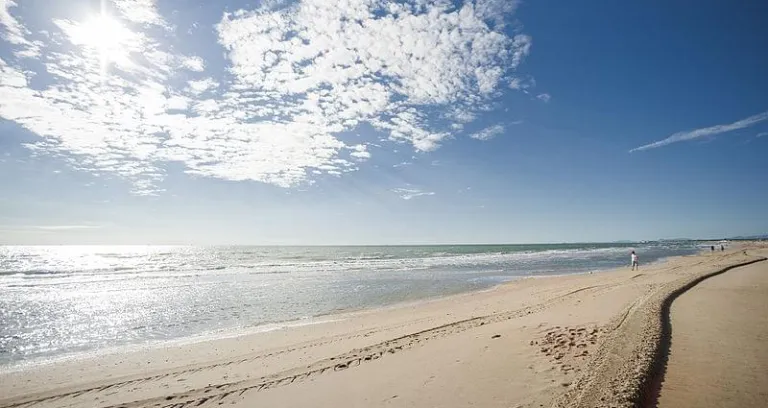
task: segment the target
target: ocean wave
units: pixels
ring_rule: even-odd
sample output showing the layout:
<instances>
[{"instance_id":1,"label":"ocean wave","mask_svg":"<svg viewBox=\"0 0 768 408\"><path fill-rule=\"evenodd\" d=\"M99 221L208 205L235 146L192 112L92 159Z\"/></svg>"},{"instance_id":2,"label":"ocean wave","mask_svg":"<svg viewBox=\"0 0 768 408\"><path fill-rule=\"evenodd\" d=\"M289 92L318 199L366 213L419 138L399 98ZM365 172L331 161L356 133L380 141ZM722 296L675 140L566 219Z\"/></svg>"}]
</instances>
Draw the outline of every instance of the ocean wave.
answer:
<instances>
[{"instance_id":1,"label":"ocean wave","mask_svg":"<svg viewBox=\"0 0 768 408\"><path fill-rule=\"evenodd\" d=\"M10 270L12 271L0 271L0 276L24 277L27 276L34 277L34 276L57 275L61 276L64 275L70 275L73 273L70 271L54 270L24 270L16 271Z\"/></svg>"},{"instance_id":2,"label":"ocean wave","mask_svg":"<svg viewBox=\"0 0 768 408\"><path fill-rule=\"evenodd\" d=\"M595 259L625 256L632 248L626 245L611 246L585 245L581 247L559 247L543 250L520 250L515 246L502 247L498 246L482 247L486 252L468 252L460 247L448 247L444 249L420 248L408 249L398 248L389 253L382 250L363 252L353 255L349 249L335 249L326 253L324 258L304 250L294 256L285 256L286 249L279 249L273 258L264 259L266 250L254 251L258 256L245 259L241 256L242 252L226 251L219 253L205 253L200 250L193 251L187 248L179 252L165 252L171 256L157 256L157 251L150 256L129 262L113 259L100 259L97 263L90 258L69 260L66 264L57 259L53 260L42 258L30 260L21 263L0 259L0 278L15 278L43 279L68 277L72 275L110 277L121 275L127 277L152 277L162 273L179 277L188 274L234 274L245 273L257 275L296 273L330 273L343 271L356 272L368 270L389 271L412 271L426 269L453 268L523 267L546 262L582 262ZM657 243L653 244L638 244L636 249L642 252L653 251L667 251L684 246L679 243ZM699 247L700 243L690 243L688 247Z\"/></svg>"},{"instance_id":3,"label":"ocean wave","mask_svg":"<svg viewBox=\"0 0 768 408\"><path fill-rule=\"evenodd\" d=\"M326 260L296 262L292 261L280 262L270 262L235 265L232 269L243 268L265 274L278 273L326 272L374 270L385 272L390 271L407 271L428 269L444 267L486 267L492 265L501 265L513 263L525 264L558 260L585 260L613 255L617 256L629 252L627 247L607 247L586 250L580 249L563 249L543 251L475 253L466 254L434 253L424 256L405 258L391 258L385 259L373 257L363 258L324 259Z\"/></svg>"}]
</instances>

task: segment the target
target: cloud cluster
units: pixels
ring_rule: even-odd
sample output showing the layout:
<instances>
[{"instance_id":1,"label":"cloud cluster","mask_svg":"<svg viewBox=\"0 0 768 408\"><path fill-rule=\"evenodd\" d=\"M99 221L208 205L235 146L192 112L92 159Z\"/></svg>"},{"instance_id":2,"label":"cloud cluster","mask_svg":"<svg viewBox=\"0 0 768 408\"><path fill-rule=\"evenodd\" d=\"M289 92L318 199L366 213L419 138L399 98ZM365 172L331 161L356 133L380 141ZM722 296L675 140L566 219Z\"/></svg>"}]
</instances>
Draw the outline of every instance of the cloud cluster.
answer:
<instances>
[{"instance_id":1,"label":"cloud cluster","mask_svg":"<svg viewBox=\"0 0 768 408\"><path fill-rule=\"evenodd\" d=\"M396 2L373 0L266 2L260 8L224 14L214 31L225 54L224 71L211 70L214 65L197 55L180 54L172 41L179 22L169 23L152 0L112 0L107 7L77 21L61 18L44 27L25 26L16 14L18 7L13 0L0 0L0 22L4 40L14 51L14 58L0 59L0 117L15 122L41 137L28 147L38 153L59 155L76 168L98 174L116 174L129 180L138 194L156 194L165 175L165 162L181 163L189 174L229 180L252 180L287 187L309 182L318 174L338 175L356 169L360 162L372 157L363 140L349 140L360 124L369 124L394 142L411 144L417 151L431 151L474 119L478 111L500 92L501 85L515 83L515 70L530 50L531 38L523 34L507 34L503 21L515 10L516 2L477 0L458 3L446 0L415 0Z\"/></svg>"},{"instance_id":2,"label":"cloud cluster","mask_svg":"<svg viewBox=\"0 0 768 408\"><path fill-rule=\"evenodd\" d=\"M630 153L640 151L661 147L673 143L691 140L707 136L713 136L719 134L741 129L752 126L761 122L768 120L768 111L766 111L729 124L724 124L703 128L675 133L664 139L632 149L631 148Z\"/></svg>"}]
</instances>

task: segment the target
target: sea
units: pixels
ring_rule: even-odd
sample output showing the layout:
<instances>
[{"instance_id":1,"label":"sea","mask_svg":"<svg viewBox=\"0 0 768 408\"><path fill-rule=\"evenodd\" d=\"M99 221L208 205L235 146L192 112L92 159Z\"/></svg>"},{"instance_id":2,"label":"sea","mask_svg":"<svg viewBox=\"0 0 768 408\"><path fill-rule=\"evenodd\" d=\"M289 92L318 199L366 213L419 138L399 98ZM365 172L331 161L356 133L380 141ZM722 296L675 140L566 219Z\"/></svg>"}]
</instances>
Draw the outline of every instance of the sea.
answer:
<instances>
[{"instance_id":1,"label":"sea","mask_svg":"<svg viewBox=\"0 0 768 408\"><path fill-rule=\"evenodd\" d=\"M0 246L0 369L12 369L31 364L128 346L143 346L301 324L344 311L367 309L486 289L514 279L590 272L628 265L630 250L635 250L645 265L669 257L696 253L708 244L696 241L668 241L664 242L522 245L356 246L331 247L173 246Z\"/></svg>"}]
</instances>

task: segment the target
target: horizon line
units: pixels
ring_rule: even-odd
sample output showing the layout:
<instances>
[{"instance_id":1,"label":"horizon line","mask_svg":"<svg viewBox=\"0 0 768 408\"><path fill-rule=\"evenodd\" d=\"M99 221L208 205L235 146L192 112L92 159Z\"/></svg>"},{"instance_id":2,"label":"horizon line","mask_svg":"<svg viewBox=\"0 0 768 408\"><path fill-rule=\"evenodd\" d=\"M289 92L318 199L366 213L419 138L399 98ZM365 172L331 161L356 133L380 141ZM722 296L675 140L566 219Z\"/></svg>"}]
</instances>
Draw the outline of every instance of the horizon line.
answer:
<instances>
[{"instance_id":1,"label":"horizon line","mask_svg":"<svg viewBox=\"0 0 768 408\"><path fill-rule=\"evenodd\" d=\"M28 247L32 246L45 247L65 246L80 247L98 246L123 247L137 247L141 246L170 247L316 247L320 248L327 247L402 247L455 246L513 246L536 245L568 245L591 244L638 244L675 241L693 241L698 242L727 240L732 241L743 241L764 240L768 239L768 234L751 237L729 237L707 238L665 238L649 240L623 240L601 241L583 241L549 242L505 243L428 243L416 244L412 243L394 244L241 244L208 244L172 243L116 244L66 244L62 243L52 244L20 244L0 243L1 247Z\"/></svg>"}]
</instances>

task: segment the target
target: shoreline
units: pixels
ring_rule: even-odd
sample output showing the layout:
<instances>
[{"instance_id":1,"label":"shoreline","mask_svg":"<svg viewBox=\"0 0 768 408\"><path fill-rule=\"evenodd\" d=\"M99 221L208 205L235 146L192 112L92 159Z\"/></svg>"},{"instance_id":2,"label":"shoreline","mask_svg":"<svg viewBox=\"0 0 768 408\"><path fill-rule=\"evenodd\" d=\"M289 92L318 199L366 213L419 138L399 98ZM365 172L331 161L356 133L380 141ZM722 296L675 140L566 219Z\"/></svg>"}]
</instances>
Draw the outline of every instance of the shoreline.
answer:
<instances>
[{"instance_id":1,"label":"shoreline","mask_svg":"<svg viewBox=\"0 0 768 408\"><path fill-rule=\"evenodd\" d=\"M645 304L660 294L662 289L751 257L732 247L728 251L667 258L666 262L649 264L634 273L627 267L547 277L556 279L518 279L485 289L426 300L330 315L341 319L185 344L169 345L53 363L0 373L0 406L13 406L34 400L42 406L56 406L65 397L71 406L187 406L185 401L205 407L214 395L217 402L230 402L238 406L267 405L304 406L309 402L341 403L341 396L331 391L344 383L359 391L355 401L382 398L364 406L385 406L386 393L397 388L399 397L417 405L463 406L459 401L442 399L446 389L461 388L467 401L486 401L488 406L497 406L494 401L520 401L524 407L551 403L565 394L579 393L581 401L596 371L595 362L610 349L624 322L645 321ZM570 338L571 344L551 343L550 335ZM414 386L414 379L428 380L423 389ZM463 380L478 387L463 389ZM648 341L646 333L638 341ZM614 328L616 318L623 322ZM407 369L409 376L398 374Z\"/></svg>"},{"instance_id":2,"label":"shoreline","mask_svg":"<svg viewBox=\"0 0 768 408\"><path fill-rule=\"evenodd\" d=\"M52 365L63 362L70 362L126 353L146 352L168 347L180 346L248 336L276 330L289 330L294 327L317 325L343 320L363 314L423 306L430 303L449 300L498 290L514 282L531 279L556 279L565 277L618 272L626 267L612 267L612 268L566 273L512 276L502 282L496 283L488 287L429 297L361 308L333 311L312 316L257 324L252 326L220 329L215 331L174 338L143 341L139 343L131 343L96 349L71 352L58 355L40 357L21 361L0 364L0 375L21 372L30 369ZM658 259L643 266L661 265L675 259L704 254L703 250L696 254L672 256Z\"/></svg>"}]
</instances>

